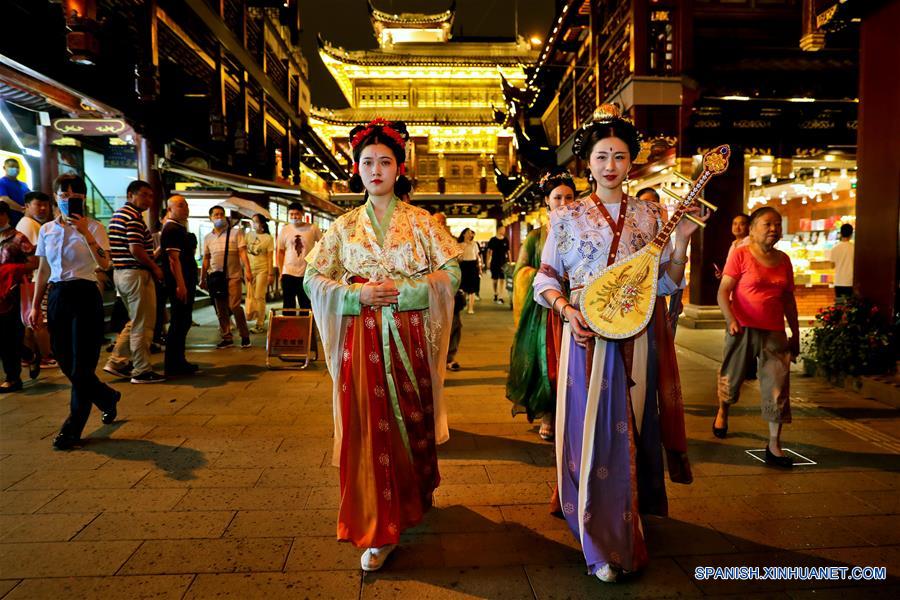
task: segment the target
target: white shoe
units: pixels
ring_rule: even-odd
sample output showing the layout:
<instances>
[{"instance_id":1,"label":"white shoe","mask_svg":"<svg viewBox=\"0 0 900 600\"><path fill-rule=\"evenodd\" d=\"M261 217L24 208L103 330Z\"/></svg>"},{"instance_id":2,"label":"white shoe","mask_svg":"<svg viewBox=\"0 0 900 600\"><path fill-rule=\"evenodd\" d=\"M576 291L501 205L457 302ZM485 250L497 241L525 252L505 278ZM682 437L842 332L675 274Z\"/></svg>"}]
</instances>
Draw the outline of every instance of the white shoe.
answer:
<instances>
[{"instance_id":1,"label":"white shoe","mask_svg":"<svg viewBox=\"0 0 900 600\"><path fill-rule=\"evenodd\" d=\"M361 567L363 571L372 572L381 569L390 553L396 548L396 545L388 545L378 548L369 548L361 555Z\"/></svg>"},{"instance_id":2,"label":"white shoe","mask_svg":"<svg viewBox=\"0 0 900 600\"><path fill-rule=\"evenodd\" d=\"M595 576L600 580L607 583L612 583L616 582L618 571L612 567L608 564L601 566L595 573Z\"/></svg>"},{"instance_id":3,"label":"white shoe","mask_svg":"<svg viewBox=\"0 0 900 600\"><path fill-rule=\"evenodd\" d=\"M471 315L476 313L475 312L473 309L469 309L466 313Z\"/></svg>"}]
</instances>

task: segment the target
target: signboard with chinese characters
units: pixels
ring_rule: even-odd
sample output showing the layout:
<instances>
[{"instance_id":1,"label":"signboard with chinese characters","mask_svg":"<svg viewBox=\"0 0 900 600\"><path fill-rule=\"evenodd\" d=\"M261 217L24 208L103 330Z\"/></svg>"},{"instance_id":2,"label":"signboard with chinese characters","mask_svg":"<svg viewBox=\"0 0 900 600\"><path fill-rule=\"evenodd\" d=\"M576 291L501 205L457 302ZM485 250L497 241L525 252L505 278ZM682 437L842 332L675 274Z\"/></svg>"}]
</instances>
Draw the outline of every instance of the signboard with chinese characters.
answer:
<instances>
[{"instance_id":1,"label":"signboard with chinese characters","mask_svg":"<svg viewBox=\"0 0 900 600\"><path fill-rule=\"evenodd\" d=\"M104 168L121 168L138 169L136 147L132 145L110 145L103 151L104 163Z\"/></svg>"}]
</instances>

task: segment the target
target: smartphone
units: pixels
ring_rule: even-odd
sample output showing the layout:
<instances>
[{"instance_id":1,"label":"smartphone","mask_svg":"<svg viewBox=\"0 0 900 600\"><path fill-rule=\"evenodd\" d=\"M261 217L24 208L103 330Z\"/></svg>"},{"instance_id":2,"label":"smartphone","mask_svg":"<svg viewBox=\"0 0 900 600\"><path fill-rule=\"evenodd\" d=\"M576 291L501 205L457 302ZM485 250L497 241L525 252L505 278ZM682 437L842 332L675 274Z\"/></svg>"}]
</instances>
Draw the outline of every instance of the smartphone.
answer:
<instances>
[{"instance_id":1,"label":"smartphone","mask_svg":"<svg viewBox=\"0 0 900 600\"><path fill-rule=\"evenodd\" d=\"M73 197L68 199L69 205L69 215L77 215L83 218L84 214L84 198L77 197Z\"/></svg>"}]
</instances>

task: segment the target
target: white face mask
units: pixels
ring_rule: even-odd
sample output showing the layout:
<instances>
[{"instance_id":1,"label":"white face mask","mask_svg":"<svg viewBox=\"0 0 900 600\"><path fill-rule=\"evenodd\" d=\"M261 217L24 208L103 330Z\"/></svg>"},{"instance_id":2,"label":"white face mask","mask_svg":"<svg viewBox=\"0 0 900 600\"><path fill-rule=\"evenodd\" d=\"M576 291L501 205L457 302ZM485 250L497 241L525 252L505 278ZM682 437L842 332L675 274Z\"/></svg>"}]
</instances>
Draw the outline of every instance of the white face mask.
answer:
<instances>
[{"instance_id":1,"label":"white face mask","mask_svg":"<svg viewBox=\"0 0 900 600\"><path fill-rule=\"evenodd\" d=\"M298 218L299 219L291 219L290 221L293 226L298 227L302 226L303 224L303 220Z\"/></svg>"}]
</instances>

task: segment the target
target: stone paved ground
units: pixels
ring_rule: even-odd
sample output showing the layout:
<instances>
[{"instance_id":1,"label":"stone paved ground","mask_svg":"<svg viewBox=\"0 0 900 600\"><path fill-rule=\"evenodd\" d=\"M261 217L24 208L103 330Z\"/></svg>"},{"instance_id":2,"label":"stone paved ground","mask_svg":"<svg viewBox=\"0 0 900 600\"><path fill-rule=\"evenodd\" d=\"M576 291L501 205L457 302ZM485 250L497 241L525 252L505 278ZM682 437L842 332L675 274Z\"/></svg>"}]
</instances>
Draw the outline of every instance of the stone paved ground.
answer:
<instances>
[{"instance_id":1,"label":"stone paved ground","mask_svg":"<svg viewBox=\"0 0 900 600\"><path fill-rule=\"evenodd\" d=\"M115 383L124 393L119 422L103 427L95 411L85 432L90 441L81 451L53 452L49 444L66 411L67 388L57 372L0 403L0 597L5 598L305 598L566 598L694 596L727 594L765 598L807 598L897 594L900 569L900 433L897 410L799 377L793 380L794 423L786 433L787 446L818 463L788 473L772 471L743 452L766 445L752 387L734 412L727 441L711 437L718 332L679 332L679 352L695 481L691 486L669 485L671 517L644 520L652 561L644 573L610 587L586 576L578 546L562 522L548 515L547 502L554 477L552 449L521 416L513 420L503 394L511 329L510 311L482 300L474 317L466 315L460 372L448 376L451 441L440 449L442 483L426 522L409 533L382 573L361 575L357 550L334 540L338 479L330 463L330 382L321 364L306 372L265 370L261 335L252 350L212 351L215 335L209 310L197 312L202 325L192 336L191 357L205 368L202 377L149 386ZM887 567L890 581L854 588L851 583L697 581L692 574L699 565L871 565Z\"/></svg>"}]
</instances>

